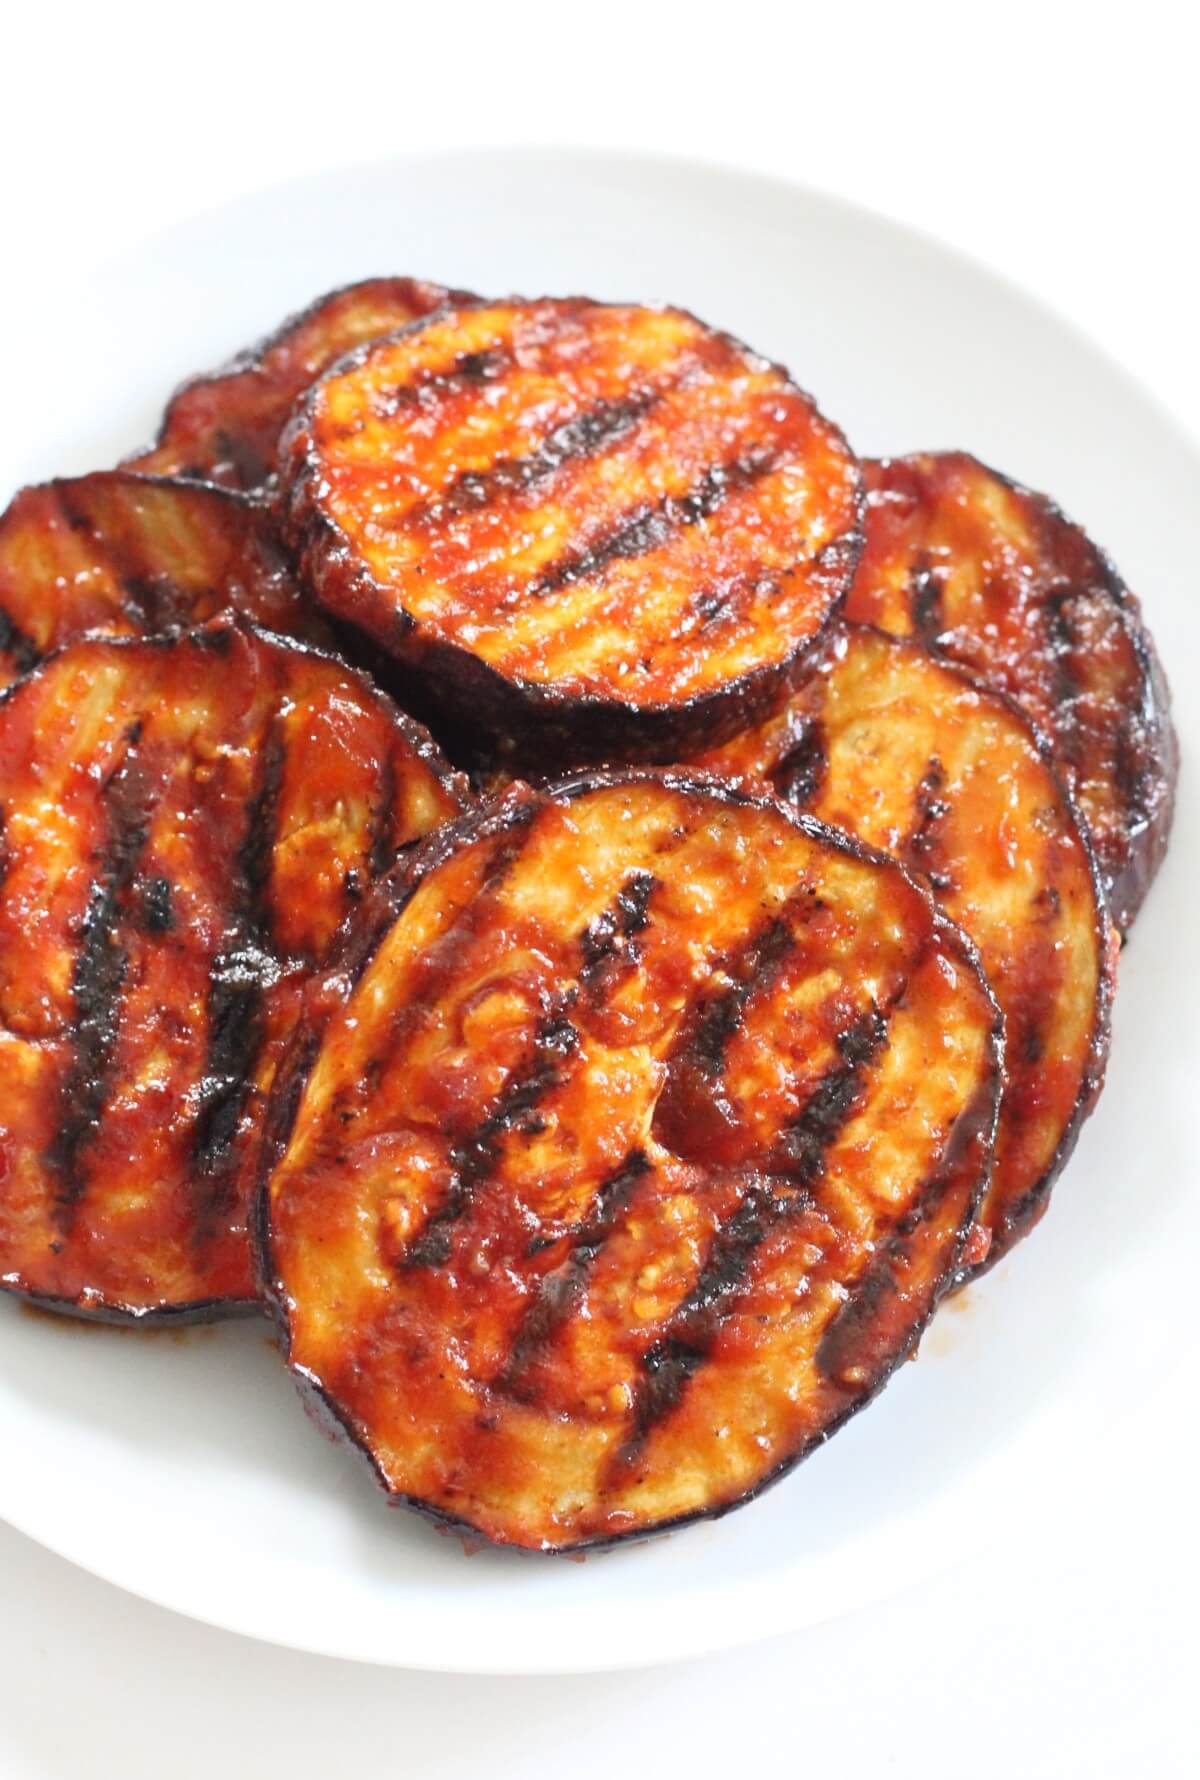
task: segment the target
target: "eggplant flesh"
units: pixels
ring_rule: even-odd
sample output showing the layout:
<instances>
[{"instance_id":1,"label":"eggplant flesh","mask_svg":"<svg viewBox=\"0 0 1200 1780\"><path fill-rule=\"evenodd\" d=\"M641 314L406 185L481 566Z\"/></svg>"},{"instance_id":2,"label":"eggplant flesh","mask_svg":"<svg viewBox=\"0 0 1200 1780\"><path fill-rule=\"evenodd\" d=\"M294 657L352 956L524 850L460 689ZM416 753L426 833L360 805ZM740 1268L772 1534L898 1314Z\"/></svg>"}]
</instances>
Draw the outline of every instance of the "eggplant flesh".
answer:
<instances>
[{"instance_id":1,"label":"eggplant flesh","mask_svg":"<svg viewBox=\"0 0 1200 1780\"><path fill-rule=\"evenodd\" d=\"M682 311L551 299L447 307L419 325L360 349L318 381L298 409L280 452L281 522L315 595L333 616L367 631L454 720L495 736L521 764L552 771L605 758L656 758L727 737L777 704L795 665L846 591L860 546L861 472L843 437L781 370Z\"/></svg>"},{"instance_id":2,"label":"eggplant flesh","mask_svg":"<svg viewBox=\"0 0 1200 1780\"><path fill-rule=\"evenodd\" d=\"M821 824L713 778L647 770L584 775L534 793L524 786L436 834L368 898L274 1091L256 1224L264 1284L301 1392L368 1457L391 1498L501 1544L551 1552L612 1543L734 1508L784 1473L869 1399L912 1348L954 1271L989 1171L1002 1074L1002 1018L967 940L900 864Z\"/></svg>"},{"instance_id":3,"label":"eggplant flesh","mask_svg":"<svg viewBox=\"0 0 1200 1780\"><path fill-rule=\"evenodd\" d=\"M845 607L846 617L919 640L1018 702L1050 744L1056 768L1088 824L1114 923L1123 934L1132 922L1167 851L1179 757L1165 677L1138 603L1104 553L1048 499L1003 477L964 452L931 453L867 462L867 542Z\"/></svg>"},{"instance_id":4,"label":"eggplant flesh","mask_svg":"<svg viewBox=\"0 0 1200 1780\"><path fill-rule=\"evenodd\" d=\"M973 1248L983 1265L994 1263L1036 1222L1103 1083L1113 988L1113 934L1088 841L1045 747L1016 705L911 642L846 623L810 661L805 681L775 717L696 761L747 785L771 790L789 803L896 855L928 881L941 906L973 939L1006 1019L1006 1075L991 1183L981 1205Z\"/></svg>"},{"instance_id":5,"label":"eggplant flesh","mask_svg":"<svg viewBox=\"0 0 1200 1780\"><path fill-rule=\"evenodd\" d=\"M83 638L64 647L0 695L0 807L4 874L0 886L0 1080L4 1081L0 1221L0 1287L59 1309L108 1318L205 1318L248 1309L258 1298L246 1221L267 1092L303 1008L306 984L323 965L346 914L403 849L463 806L463 790L427 738L364 678L317 651L225 620L173 638Z\"/></svg>"},{"instance_id":6,"label":"eggplant flesh","mask_svg":"<svg viewBox=\"0 0 1200 1780\"><path fill-rule=\"evenodd\" d=\"M295 403L316 377L352 349L428 314L448 300L469 300L467 293L453 292L436 283L405 277L374 278L326 294L260 344L239 354L230 365L187 381L170 400L155 443L126 459L126 467L144 473L196 479L239 490L259 490L267 484L276 469L279 440Z\"/></svg>"}]
</instances>

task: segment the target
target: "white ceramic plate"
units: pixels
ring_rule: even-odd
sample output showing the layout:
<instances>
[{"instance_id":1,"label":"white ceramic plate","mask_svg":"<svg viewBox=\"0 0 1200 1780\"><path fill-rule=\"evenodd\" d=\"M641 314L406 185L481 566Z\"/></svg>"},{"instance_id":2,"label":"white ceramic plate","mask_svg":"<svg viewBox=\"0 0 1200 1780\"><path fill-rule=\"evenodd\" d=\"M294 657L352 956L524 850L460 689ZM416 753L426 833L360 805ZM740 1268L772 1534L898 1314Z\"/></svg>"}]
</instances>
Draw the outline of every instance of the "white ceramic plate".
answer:
<instances>
[{"instance_id":1,"label":"white ceramic plate","mask_svg":"<svg viewBox=\"0 0 1200 1780\"><path fill-rule=\"evenodd\" d=\"M586 1670L684 1656L814 1622L894 1592L1046 1505L1048 1481L1087 1476L1128 1405L1171 1364L1193 1309L1177 1282L1180 1251L1195 1238L1189 1117L1200 1054L1195 1017L1197 825L1185 794L1170 858L1123 960L1108 1088L1037 1234L983 1283L941 1312L920 1353L874 1407L764 1499L720 1522L580 1563L477 1554L386 1507L361 1466L308 1426L262 1324L147 1336L81 1327L0 1303L0 1515L98 1575L198 1618L287 1645L397 1665L493 1672ZM694 165L575 153L504 151L407 160L308 179L179 226L99 273L61 315L31 296L7 362L2 486L105 464L151 435L165 392L185 373L215 363L326 288L375 272L413 272L491 292L561 292L678 301L786 362L865 454L960 445L1054 495L1111 549L1144 602L1173 682L1185 759L1191 760L1200 698L1193 611L1200 554L1200 462L1155 403L1060 320L957 255L858 209L770 180Z\"/></svg>"}]
</instances>

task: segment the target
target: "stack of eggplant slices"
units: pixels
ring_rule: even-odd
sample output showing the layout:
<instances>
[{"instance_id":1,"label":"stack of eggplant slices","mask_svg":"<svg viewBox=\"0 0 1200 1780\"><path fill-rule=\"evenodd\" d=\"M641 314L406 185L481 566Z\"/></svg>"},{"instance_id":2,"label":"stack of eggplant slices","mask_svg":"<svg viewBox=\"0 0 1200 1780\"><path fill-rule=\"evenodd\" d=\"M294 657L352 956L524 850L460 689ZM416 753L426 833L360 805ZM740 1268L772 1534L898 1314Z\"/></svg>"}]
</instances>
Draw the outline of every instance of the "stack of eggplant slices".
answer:
<instances>
[{"instance_id":1,"label":"stack of eggplant slices","mask_svg":"<svg viewBox=\"0 0 1200 1780\"><path fill-rule=\"evenodd\" d=\"M1033 1230L1103 1081L1117 952L1166 850L1177 761L1165 682L1136 603L1103 553L1050 502L960 452L863 462L785 370L681 309L565 299L491 301L410 279L379 278L324 297L264 344L174 395L156 444L119 467L21 490L0 522L0 1285L53 1311L146 1324L269 1310L300 1392L320 1423L364 1451L390 1498L496 1544L559 1552L632 1539L738 1506L785 1473L881 1390L941 1300Z\"/></svg>"}]
</instances>

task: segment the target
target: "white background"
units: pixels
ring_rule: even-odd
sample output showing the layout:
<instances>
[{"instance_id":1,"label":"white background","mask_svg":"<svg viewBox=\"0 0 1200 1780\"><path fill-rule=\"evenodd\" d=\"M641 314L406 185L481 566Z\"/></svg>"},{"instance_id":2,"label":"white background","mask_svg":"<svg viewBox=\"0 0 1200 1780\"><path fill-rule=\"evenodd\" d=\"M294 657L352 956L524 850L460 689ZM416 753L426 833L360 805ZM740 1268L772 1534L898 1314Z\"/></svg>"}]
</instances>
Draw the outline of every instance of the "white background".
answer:
<instances>
[{"instance_id":1,"label":"white background","mask_svg":"<svg viewBox=\"0 0 1200 1780\"><path fill-rule=\"evenodd\" d=\"M297 172L425 146L512 141L575 141L686 152L793 175L922 226L989 262L1072 316L1200 432L1197 49L1174 6L957 5L668 7L642 4L441 4L419 7L94 6L83 16L51 8L6 26L0 136L5 176L0 323L29 305L29 286L88 300L89 267L162 223ZM263 1648L134 1602L0 1527L0 1780L79 1774L246 1776L270 1763L299 1780L362 1768L426 1775L587 1776L631 1770L699 1775L835 1767L845 1775L1172 1776L1196 1771L1197 1555L1195 1400L1172 1398L1151 1377L1144 1407L1081 1490L1049 1478L1035 1500L1016 1502L987 1555L879 1609L733 1655L651 1672L575 1680L467 1680L376 1671ZM1184 1255L1164 1290L1194 1292L1195 1262Z\"/></svg>"}]
</instances>

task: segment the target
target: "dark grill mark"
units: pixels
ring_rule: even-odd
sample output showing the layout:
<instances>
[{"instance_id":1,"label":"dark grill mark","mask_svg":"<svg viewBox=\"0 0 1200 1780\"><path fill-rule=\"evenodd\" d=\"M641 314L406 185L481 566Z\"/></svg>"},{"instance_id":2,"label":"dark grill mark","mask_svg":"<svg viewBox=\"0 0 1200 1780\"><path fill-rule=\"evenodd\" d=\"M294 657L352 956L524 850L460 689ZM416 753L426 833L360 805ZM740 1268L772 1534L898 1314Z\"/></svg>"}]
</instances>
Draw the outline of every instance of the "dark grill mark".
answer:
<instances>
[{"instance_id":1,"label":"dark grill mark","mask_svg":"<svg viewBox=\"0 0 1200 1780\"><path fill-rule=\"evenodd\" d=\"M873 1005L853 1025L838 1035L836 1042L842 1061L826 1074L811 1093L796 1121L781 1134L772 1162L775 1169L807 1187L814 1187L824 1175L828 1149L845 1125L862 1089L862 1074L887 1044L888 1021L883 1012Z\"/></svg>"},{"instance_id":2,"label":"dark grill mark","mask_svg":"<svg viewBox=\"0 0 1200 1780\"><path fill-rule=\"evenodd\" d=\"M33 640L23 632L4 608L0 606L0 654L10 657L17 672L22 674L31 670L41 658L41 653Z\"/></svg>"},{"instance_id":3,"label":"dark grill mark","mask_svg":"<svg viewBox=\"0 0 1200 1780\"><path fill-rule=\"evenodd\" d=\"M445 519L479 511L504 494L519 494L536 488L554 476L566 464L593 456L632 432L643 417L662 399L663 391L649 390L632 395L620 402L604 402L578 414L551 431L537 449L520 457L499 460L486 471L464 473L433 499L412 510L406 522L409 526L433 525Z\"/></svg>"},{"instance_id":4,"label":"dark grill mark","mask_svg":"<svg viewBox=\"0 0 1200 1780\"><path fill-rule=\"evenodd\" d=\"M525 1068L514 1073L500 1095L497 1104L463 1143L451 1150L452 1183L446 1197L409 1248L403 1264L410 1268L443 1266L450 1258L454 1225L464 1217L478 1188L489 1178L499 1159L502 1139L511 1130L534 1134L545 1127L536 1110L539 1102L560 1082L563 1061L576 1049L579 1034L561 1012L546 1018L539 1027Z\"/></svg>"},{"instance_id":5,"label":"dark grill mark","mask_svg":"<svg viewBox=\"0 0 1200 1780\"><path fill-rule=\"evenodd\" d=\"M828 759L822 727L817 719L805 719L801 733L771 773L772 785L779 797L798 809L804 809L814 800L826 776Z\"/></svg>"},{"instance_id":6,"label":"dark grill mark","mask_svg":"<svg viewBox=\"0 0 1200 1780\"><path fill-rule=\"evenodd\" d=\"M174 914L172 905L171 886L168 879L160 875L144 879L141 885L141 903L142 925L148 933L162 933L170 930L174 925Z\"/></svg>"},{"instance_id":7,"label":"dark grill mark","mask_svg":"<svg viewBox=\"0 0 1200 1780\"><path fill-rule=\"evenodd\" d=\"M80 928L80 949L73 972L74 1021L71 1036L73 1061L63 1080L58 1130L45 1159L60 1183L55 1200L56 1220L66 1230L87 1187L81 1155L95 1135L102 1118L108 1092L112 1058L119 1030L120 1002L129 958L116 933L120 901L134 874L148 831L151 784L136 753L142 727L136 723L128 733L124 760L105 785L103 798L108 834Z\"/></svg>"},{"instance_id":8,"label":"dark grill mark","mask_svg":"<svg viewBox=\"0 0 1200 1780\"><path fill-rule=\"evenodd\" d=\"M911 568L909 582L909 599L915 633L927 648L935 649L944 627L942 586L940 579L925 553L916 555Z\"/></svg>"},{"instance_id":9,"label":"dark grill mark","mask_svg":"<svg viewBox=\"0 0 1200 1780\"><path fill-rule=\"evenodd\" d=\"M636 960L637 946L629 942L648 925L650 901L658 881L651 872L638 871L631 874L615 897L612 905L601 913L584 931L580 941L582 960L579 983L592 994L602 988L615 965L626 960Z\"/></svg>"},{"instance_id":10,"label":"dark grill mark","mask_svg":"<svg viewBox=\"0 0 1200 1780\"><path fill-rule=\"evenodd\" d=\"M198 1093L199 1106L193 1142L193 1160L199 1192L195 1230L198 1241L209 1237L221 1212L227 1208L234 1191L235 1138L252 1085L253 1063L261 1040L262 992L274 978L278 964L271 949L266 895L276 834L277 809L286 755L281 728L276 719L268 733L261 757L259 782L248 807L246 829L238 861L238 900L240 905L229 943L213 962L207 1012L207 1055Z\"/></svg>"},{"instance_id":11,"label":"dark grill mark","mask_svg":"<svg viewBox=\"0 0 1200 1780\"><path fill-rule=\"evenodd\" d=\"M597 1255L619 1224L637 1184L651 1171L651 1164L641 1149L633 1151L619 1168L600 1185L588 1215L569 1234L574 1242L567 1260L544 1277L515 1334L508 1358L493 1385L494 1390L520 1397L522 1375L574 1311Z\"/></svg>"},{"instance_id":12,"label":"dark grill mark","mask_svg":"<svg viewBox=\"0 0 1200 1780\"><path fill-rule=\"evenodd\" d=\"M420 371L412 381L394 386L380 395L374 405L381 416L390 417L405 409L435 410L446 396L499 379L512 364L511 349L499 346L486 351L458 355L446 371Z\"/></svg>"},{"instance_id":13,"label":"dark grill mark","mask_svg":"<svg viewBox=\"0 0 1200 1780\"><path fill-rule=\"evenodd\" d=\"M731 494L751 486L772 472L777 460L776 454L761 449L707 469L696 484L682 496L667 496L652 506L644 505L618 519L616 526L584 550L559 558L530 583L526 591L530 597L542 597L568 585L599 576L614 560L635 558L664 547L675 533L712 517Z\"/></svg>"},{"instance_id":14,"label":"dark grill mark","mask_svg":"<svg viewBox=\"0 0 1200 1780\"><path fill-rule=\"evenodd\" d=\"M913 796L918 818L901 844L898 855L926 876L935 890L944 893L954 888L953 877L938 864L942 841L941 826L951 811L951 805L941 794L945 787L945 773L940 758L933 756Z\"/></svg>"},{"instance_id":15,"label":"dark grill mark","mask_svg":"<svg viewBox=\"0 0 1200 1780\"><path fill-rule=\"evenodd\" d=\"M652 1430L676 1409L689 1382L709 1356L723 1321L744 1286L754 1254L775 1226L816 1204L813 1193L825 1173L828 1149L847 1122L862 1091L862 1075L887 1043L887 1018L874 1006L836 1038L841 1061L817 1083L795 1122L781 1136L771 1160L773 1172L751 1186L737 1211L716 1233L706 1261L691 1291L669 1318L658 1338L642 1357L642 1375L635 1392L629 1435L615 1458L619 1468L634 1461Z\"/></svg>"},{"instance_id":16,"label":"dark grill mark","mask_svg":"<svg viewBox=\"0 0 1200 1780\"><path fill-rule=\"evenodd\" d=\"M642 1375L636 1386L629 1435L616 1455L615 1466L620 1470L635 1460L654 1427L666 1419L678 1405L689 1382L708 1358L730 1304L743 1288L754 1254L771 1230L787 1218L813 1206L809 1194L765 1181L751 1185L737 1211L717 1232L704 1265L692 1289L669 1318L661 1334L641 1357Z\"/></svg>"}]
</instances>

